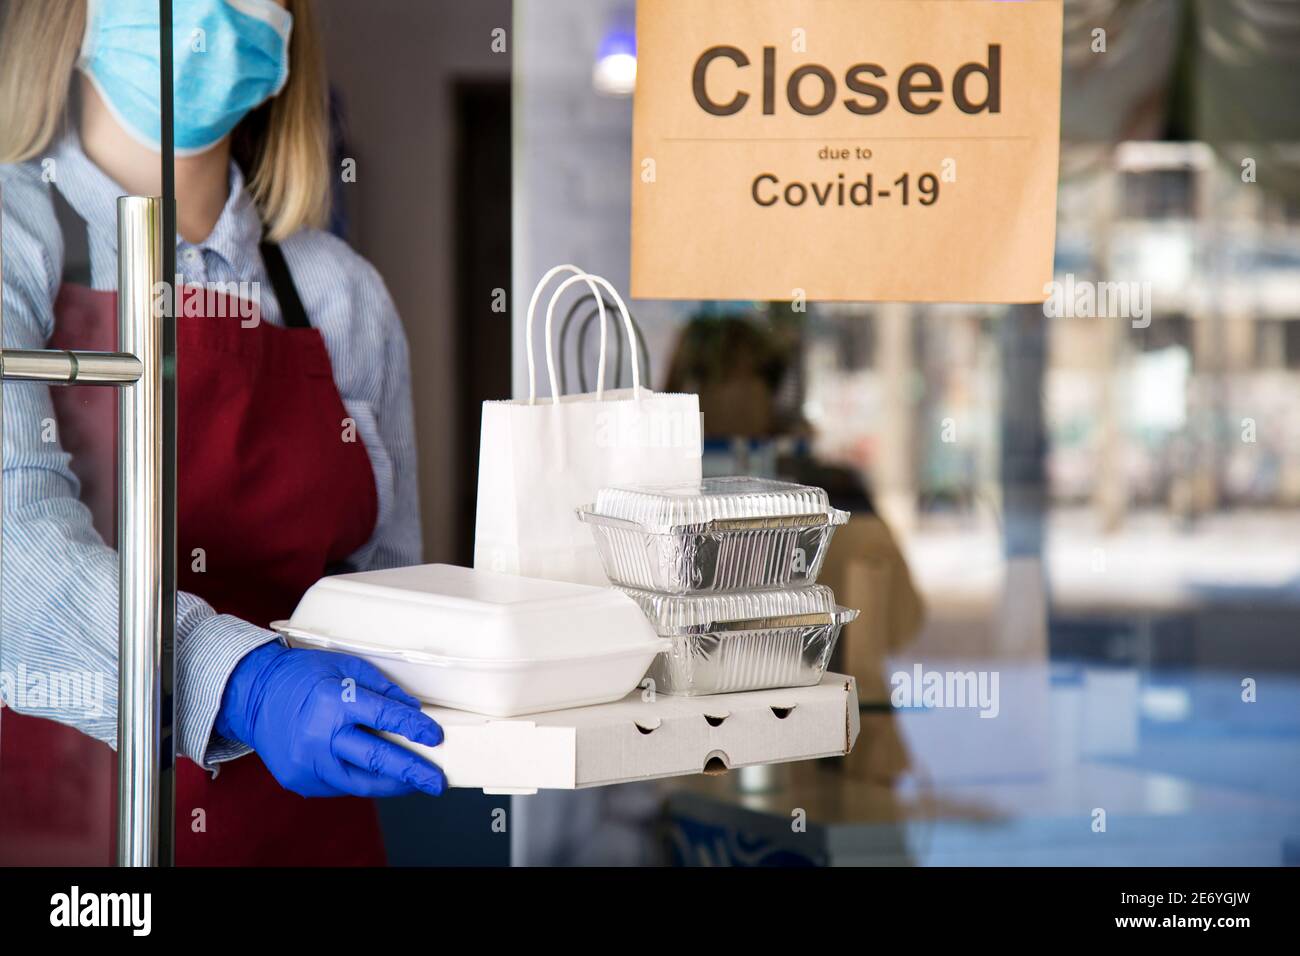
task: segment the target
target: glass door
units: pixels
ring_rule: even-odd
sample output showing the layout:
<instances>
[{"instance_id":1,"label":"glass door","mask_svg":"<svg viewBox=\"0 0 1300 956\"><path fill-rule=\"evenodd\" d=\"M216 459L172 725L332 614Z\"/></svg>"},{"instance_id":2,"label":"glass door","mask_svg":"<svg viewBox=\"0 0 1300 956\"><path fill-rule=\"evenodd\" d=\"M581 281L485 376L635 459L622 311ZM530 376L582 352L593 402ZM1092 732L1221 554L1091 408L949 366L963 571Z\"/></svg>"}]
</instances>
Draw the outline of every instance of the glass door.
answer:
<instances>
[{"instance_id":1,"label":"glass door","mask_svg":"<svg viewBox=\"0 0 1300 956\"><path fill-rule=\"evenodd\" d=\"M170 800L170 762L158 757L170 742L170 681L161 639L171 580L162 460L172 447L173 422L162 387L167 316L162 288L166 225L161 195L170 176L171 57L160 46L171 16L171 0L127 0L110 4L83 0L6 0L0 4L0 187L3 191L3 523L0 538L0 865L107 865L115 863L119 813L129 820L131 858L170 859L170 830L157 810ZM119 806L117 748L130 755L128 801ZM119 651L125 646L131 679L119 695ZM124 735L119 739L119 706L125 708Z\"/></svg>"},{"instance_id":2,"label":"glass door","mask_svg":"<svg viewBox=\"0 0 1300 956\"><path fill-rule=\"evenodd\" d=\"M655 389L699 394L705 438L704 473L777 477L823 487L853 518L835 535L821 575L842 604L864 610L841 634L832 668L856 677L863 729L851 756L715 777L681 777L632 813L632 787L610 796L547 794L520 802L577 797L521 842L532 863L641 862L654 850L681 864L823 863L881 865L1268 865L1296 861L1295 822L1300 811L1300 671L1292 634L1300 596L1300 451L1293 414L1300 397L1300 235L1299 100L1281 88L1294 81L1300 6L1259 0L1229 4L1140 1L1123 4L1065 3L1060 183L1053 297L1068 308L920 302L710 302L628 299L648 343ZM653 190L652 156L631 154L636 63L669 54L632 35L632 0L520 0L515 5L515 297L520 302L551 265L574 262L627 288L634 190ZM765 21L784 62L804 62L779 45L816 32L809 3ZM527 356L523 310L514 313L515 390L528 394L528 366L547 367L541 335ZM558 335L558 367L597 366L596 336ZM863 45L887 65L901 56L878 36ZM694 173L701 195L717 195L726 184ZM807 808L807 833L791 833L791 811ZM668 116L666 88L643 100ZM792 242L787 255L799 266L813 253ZM697 23L679 23L680 37L708 35ZM738 169L766 169L738 149ZM664 16L663 5L643 3L640 16ZM862 143L881 134L864 120ZM873 244L892 241L867 225Z\"/></svg>"},{"instance_id":3,"label":"glass door","mask_svg":"<svg viewBox=\"0 0 1300 956\"><path fill-rule=\"evenodd\" d=\"M4 432L0 756L0 864L113 864L119 815L139 804L117 799L118 705L133 705L122 723L138 741L177 755L154 775L138 760L124 790L175 808L175 826L158 840L157 859L187 863L508 862L509 834L493 824L504 800L469 791L372 801L303 800L284 788L218 713L236 665L276 635L268 629L321 574L430 562L471 563L480 402L509 394L510 180L510 1L359 4L334 0L0 0L0 185L4 190ZM153 318L162 339L161 410L184 423L174 455L163 454L156 538L128 547L126 513L117 511L142 469L118 466L120 388L85 384L115 364L97 353L123 351L116 316L130 305L123 278L143 271L128 254L118 197L174 195L131 239L160 237ZM120 625L141 617L118 591L123 555L139 583L157 541L181 559L159 565L143 611L160 613L175 650L175 732L163 720L174 700L165 680L118 697Z\"/></svg>"}]
</instances>

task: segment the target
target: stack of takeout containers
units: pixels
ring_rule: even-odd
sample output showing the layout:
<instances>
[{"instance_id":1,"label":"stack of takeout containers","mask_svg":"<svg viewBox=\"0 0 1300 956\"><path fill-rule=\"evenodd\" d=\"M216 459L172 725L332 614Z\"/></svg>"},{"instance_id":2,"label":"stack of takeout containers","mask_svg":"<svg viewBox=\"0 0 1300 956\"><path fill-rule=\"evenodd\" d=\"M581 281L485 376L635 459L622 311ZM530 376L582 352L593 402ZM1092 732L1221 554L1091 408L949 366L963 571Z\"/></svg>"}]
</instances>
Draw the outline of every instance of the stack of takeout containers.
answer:
<instances>
[{"instance_id":1,"label":"stack of takeout containers","mask_svg":"<svg viewBox=\"0 0 1300 956\"><path fill-rule=\"evenodd\" d=\"M819 683L843 625L857 617L858 611L839 607L830 588L815 583L835 528L848 521L848 513L831 507L824 489L749 477L729 477L676 486L603 488L592 505L578 510L579 518L591 526L607 577L641 607L660 636L673 642L669 652L656 658L649 673L659 692L690 696Z\"/></svg>"}]
</instances>

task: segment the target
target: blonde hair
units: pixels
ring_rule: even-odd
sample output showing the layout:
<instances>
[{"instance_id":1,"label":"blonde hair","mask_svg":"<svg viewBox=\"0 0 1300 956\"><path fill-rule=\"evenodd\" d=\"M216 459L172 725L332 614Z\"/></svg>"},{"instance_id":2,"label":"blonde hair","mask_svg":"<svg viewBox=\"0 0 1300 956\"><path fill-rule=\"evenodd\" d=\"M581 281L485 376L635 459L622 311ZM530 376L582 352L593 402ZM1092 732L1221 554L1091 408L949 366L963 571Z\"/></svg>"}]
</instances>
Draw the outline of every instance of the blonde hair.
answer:
<instances>
[{"instance_id":1,"label":"blonde hair","mask_svg":"<svg viewBox=\"0 0 1300 956\"><path fill-rule=\"evenodd\" d=\"M294 21L290 42L290 75L281 93L246 116L231 134L232 155L245 174L250 192L273 240L281 240L300 228L324 225L330 206L329 119L322 50L311 0L286 0ZM0 164L22 163L39 156L75 117L69 117L73 76L85 29L87 0L8 0L0 32Z\"/></svg>"}]
</instances>

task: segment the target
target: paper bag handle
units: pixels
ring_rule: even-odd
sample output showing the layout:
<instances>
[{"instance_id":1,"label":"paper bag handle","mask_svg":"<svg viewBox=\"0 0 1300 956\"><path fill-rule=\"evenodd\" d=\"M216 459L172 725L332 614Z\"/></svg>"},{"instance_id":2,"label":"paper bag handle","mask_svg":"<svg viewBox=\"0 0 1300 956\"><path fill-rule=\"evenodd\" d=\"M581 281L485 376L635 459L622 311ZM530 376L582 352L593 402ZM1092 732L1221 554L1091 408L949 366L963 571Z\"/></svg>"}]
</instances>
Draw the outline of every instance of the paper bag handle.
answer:
<instances>
[{"instance_id":1,"label":"paper bag handle","mask_svg":"<svg viewBox=\"0 0 1300 956\"><path fill-rule=\"evenodd\" d=\"M586 271L572 264L562 264L553 267L546 272L536 285L532 293L527 310L525 332L525 346L529 383L529 405L536 404L536 374L533 347L533 321L538 300L543 290L553 277L562 272L571 272L575 279L587 277ZM553 398L555 403L559 401L550 331L550 323L548 319L547 330L547 357L548 371ZM603 304L601 308L602 330L601 343L603 363L606 331ZM591 278L586 278L587 283L593 295L599 297L598 289ZM600 384L603 385L603 364L600 376Z\"/></svg>"},{"instance_id":2,"label":"paper bag handle","mask_svg":"<svg viewBox=\"0 0 1300 956\"><path fill-rule=\"evenodd\" d=\"M556 384L554 346L552 333L555 305L566 289L577 282L585 280L590 288L594 282L608 292L620 311L628 341L636 343L636 332L624 300L609 282L603 277L587 273L583 273L564 279L553 293L547 307L545 329L548 371L550 375L554 404L559 404L560 398ZM598 376L596 397L599 402L603 397L607 342L607 334L603 298L593 286L592 291L596 298L601 320L601 334ZM633 347L631 355L634 400L640 400L640 365L637 350ZM533 397L530 379L530 405Z\"/></svg>"}]
</instances>

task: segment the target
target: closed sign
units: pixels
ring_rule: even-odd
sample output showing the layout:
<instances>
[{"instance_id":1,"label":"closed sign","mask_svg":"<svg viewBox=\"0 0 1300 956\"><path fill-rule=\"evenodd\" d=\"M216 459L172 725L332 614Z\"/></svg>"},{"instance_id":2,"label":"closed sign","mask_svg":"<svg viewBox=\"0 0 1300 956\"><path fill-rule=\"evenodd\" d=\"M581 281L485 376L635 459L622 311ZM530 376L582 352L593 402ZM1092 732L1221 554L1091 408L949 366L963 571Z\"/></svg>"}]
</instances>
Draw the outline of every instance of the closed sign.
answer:
<instances>
[{"instance_id":1,"label":"closed sign","mask_svg":"<svg viewBox=\"0 0 1300 956\"><path fill-rule=\"evenodd\" d=\"M632 292L637 298L1038 302L1052 277L1058 161L1062 17L1061 0L640 0L637 6L638 62L633 144Z\"/></svg>"}]
</instances>

